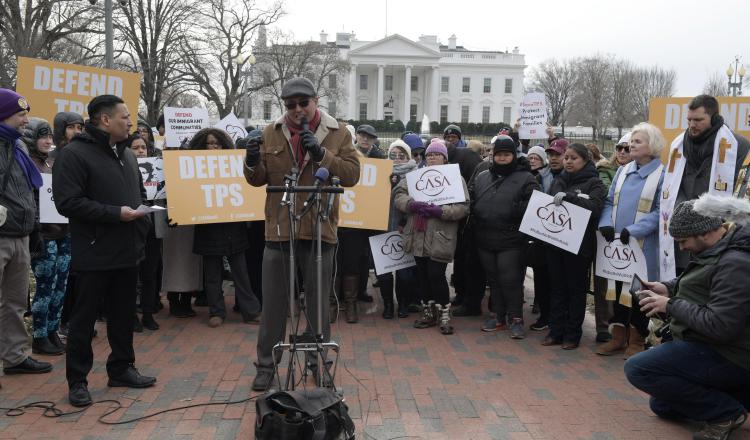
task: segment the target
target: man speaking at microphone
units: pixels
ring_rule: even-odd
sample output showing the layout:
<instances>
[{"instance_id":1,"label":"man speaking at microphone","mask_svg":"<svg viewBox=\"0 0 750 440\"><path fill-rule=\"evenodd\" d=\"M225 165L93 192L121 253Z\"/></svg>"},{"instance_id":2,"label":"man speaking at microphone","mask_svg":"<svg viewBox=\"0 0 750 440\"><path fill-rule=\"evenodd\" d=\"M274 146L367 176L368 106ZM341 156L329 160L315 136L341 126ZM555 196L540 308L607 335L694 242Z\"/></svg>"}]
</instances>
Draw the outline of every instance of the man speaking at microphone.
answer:
<instances>
[{"instance_id":1,"label":"man speaking at microphone","mask_svg":"<svg viewBox=\"0 0 750 440\"><path fill-rule=\"evenodd\" d=\"M283 85L281 97L287 110L283 116L265 128L260 138L246 138L238 141L238 147L246 149L245 178L253 186L282 186L286 175L290 175L295 168L298 172L297 186L310 186L315 184L317 169L326 168L331 176L337 176L344 187L354 186L359 179L360 167L350 134L346 127L318 108L318 97L312 82L304 78L293 78ZM274 372L273 346L285 339L288 299L290 222L287 208L280 205L284 193L269 193L266 198L265 213L265 246L263 258L262 281L263 309L257 345L257 373L252 385L254 391L266 391L272 383ZM324 343L330 340L328 293L331 289L334 249L337 241L338 201L337 196L328 221L322 225L322 293L316 291L316 279L314 233L317 211L315 207L300 220L297 234L296 259L303 273L307 298L306 302L309 332L314 334L317 327L317 301L321 296L326 303L323 308L322 324ZM308 194L294 194L298 213L302 210ZM322 383L331 382L325 376Z\"/></svg>"}]
</instances>

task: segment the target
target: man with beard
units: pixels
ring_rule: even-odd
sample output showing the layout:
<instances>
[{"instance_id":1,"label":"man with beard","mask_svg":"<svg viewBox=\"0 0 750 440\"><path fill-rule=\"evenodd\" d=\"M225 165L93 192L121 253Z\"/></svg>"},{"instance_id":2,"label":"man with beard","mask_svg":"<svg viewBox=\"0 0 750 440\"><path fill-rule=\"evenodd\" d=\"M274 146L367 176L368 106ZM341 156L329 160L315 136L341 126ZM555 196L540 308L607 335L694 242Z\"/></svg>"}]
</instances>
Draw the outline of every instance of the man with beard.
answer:
<instances>
[{"instance_id":1,"label":"man with beard","mask_svg":"<svg viewBox=\"0 0 750 440\"><path fill-rule=\"evenodd\" d=\"M690 260L689 254L678 249L668 231L668 225L673 209L683 201L696 199L702 194L707 192L720 196L732 196L734 188L734 183L750 148L750 144L747 139L732 132L719 114L719 104L715 97L707 95L699 95L692 99L688 106L688 129L674 140L670 148L661 196L660 214L660 262L663 279L671 279L684 270Z\"/></svg>"}]
</instances>

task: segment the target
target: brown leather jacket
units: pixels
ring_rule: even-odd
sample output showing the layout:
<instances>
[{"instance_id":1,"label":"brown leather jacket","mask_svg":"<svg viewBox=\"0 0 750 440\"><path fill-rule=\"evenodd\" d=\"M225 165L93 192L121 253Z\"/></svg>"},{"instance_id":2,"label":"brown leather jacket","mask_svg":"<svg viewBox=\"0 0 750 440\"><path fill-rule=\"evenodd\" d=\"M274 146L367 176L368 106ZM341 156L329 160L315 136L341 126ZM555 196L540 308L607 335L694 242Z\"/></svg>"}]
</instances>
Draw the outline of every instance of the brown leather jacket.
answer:
<instances>
[{"instance_id":1,"label":"brown leather jacket","mask_svg":"<svg viewBox=\"0 0 750 440\"><path fill-rule=\"evenodd\" d=\"M330 176L338 176L342 187L352 187L359 181L360 167L358 156L353 145L351 135L344 124L340 123L320 109L321 121L315 134L319 144L327 150L321 164L313 163L307 155L297 183L301 186L310 186L314 184L314 175L316 170L321 167L328 169ZM247 181L254 186L284 186L284 176L289 173L294 163L292 149L289 142L290 133L282 117L265 128L262 135L261 160L259 164L251 169L245 166L244 173ZM265 237L266 241L281 242L289 241L289 218L287 208L280 205L283 193L270 193L266 195L265 214ZM337 196L329 223L322 226L322 241L333 244L337 243L337 226L339 218L339 205ZM313 209L300 220L297 238L307 240L314 239L314 222L317 212ZM297 198L297 211L300 212L308 194L298 193Z\"/></svg>"}]
</instances>

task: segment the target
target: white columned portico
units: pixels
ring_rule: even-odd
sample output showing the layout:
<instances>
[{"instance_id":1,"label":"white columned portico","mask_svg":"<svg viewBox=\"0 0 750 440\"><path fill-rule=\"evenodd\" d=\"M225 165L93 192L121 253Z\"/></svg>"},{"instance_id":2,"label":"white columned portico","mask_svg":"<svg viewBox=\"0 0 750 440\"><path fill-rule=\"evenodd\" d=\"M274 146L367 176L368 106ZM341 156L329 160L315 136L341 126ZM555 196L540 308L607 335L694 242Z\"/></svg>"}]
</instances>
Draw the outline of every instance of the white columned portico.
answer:
<instances>
[{"instance_id":1,"label":"white columned portico","mask_svg":"<svg viewBox=\"0 0 750 440\"><path fill-rule=\"evenodd\" d=\"M378 64L378 78L377 82L376 119L379 120L384 120L384 64Z\"/></svg>"},{"instance_id":2,"label":"white columned portico","mask_svg":"<svg viewBox=\"0 0 750 440\"><path fill-rule=\"evenodd\" d=\"M429 112L428 115L430 121L439 121L439 108L438 104L439 90L439 73L438 66L434 65L432 67L430 94Z\"/></svg>"},{"instance_id":3,"label":"white columned portico","mask_svg":"<svg viewBox=\"0 0 750 440\"><path fill-rule=\"evenodd\" d=\"M412 65L406 65L405 68L404 95L403 108L401 116L401 121L406 125L410 118L411 92L411 87Z\"/></svg>"},{"instance_id":4,"label":"white columned portico","mask_svg":"<svg viewBox=\"0 0 750 440\"><path fill-rule=\"evenodd\" d=\"M349 81L349 95L348 100L349 112L349 118L355 120L359 119L357 112L357 101L356 97L357 87L357 64L350 64Z\"/></svg>"}]
</instances>

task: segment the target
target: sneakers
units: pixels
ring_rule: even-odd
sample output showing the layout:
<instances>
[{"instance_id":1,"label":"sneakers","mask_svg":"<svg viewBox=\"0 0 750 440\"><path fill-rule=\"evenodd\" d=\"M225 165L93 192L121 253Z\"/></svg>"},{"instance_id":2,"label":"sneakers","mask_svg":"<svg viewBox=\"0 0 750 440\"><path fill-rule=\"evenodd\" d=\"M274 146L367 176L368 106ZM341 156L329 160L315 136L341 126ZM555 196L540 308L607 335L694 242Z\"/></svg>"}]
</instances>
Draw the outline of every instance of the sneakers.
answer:
<instances>
[{"instance_id":1,"label":"sneakers","mask_svg":"<svg viewBox=\"0 0 750 440\"><path fill-rule=\"evenodd\" d=\"M510 330L510 337L513 339L522 339L526 336L524 328L524 323L522 318L513 318L511 323Z\"/></svg>"},{"instance_id":2,"label":"sneakers","mask_svg":"<svg viewBox=\"0 0 750 440\"><path fill-rule=\"evenodd\" d=\"M481 330L487 332L502 331L507 330L506 324L501 322L496 318L490 318L485 321L481 327Z\"/></svg>"},{"instance_id":3,"label":"sneakers","mask_svg":"<svg viewBox=\"0 0 750 440\"><path fill-rule=\"evenodd\" d=\"M451 306L449 302L446 306L436 305L437 310L440 314L439 321L439 327L441 334L446 335L450 335L454 333L454 329L450 322L451 315L450 310Z\"/></svg>"},{"instance_id":4,"label":"sneakers","mask_svg":"<svg viewBox=\"0 0 750 440\"><path fill-rule=\"evenodd\" d=\"M693 434L693 440L724 440L728 439L730 434L736 429L742 426L747 418L747 414L743 413L730 420L717 423L707 423L704 428Z\"/></svg>"},{"instance_id":5,"label":"sneakers","mask_svg":"<svg viewBox=\"0 0 750 440\"><path fill-rule=\"evenodd\" d=\"M430 300L426 305L423 301L422 306L421 314L420 318L414 321L414 328L426 328L438 325L437 322L436 306L434 301Z\"/></svg>"},{"instance_id":6,"label":"sneakers","mask_svg":"<svg viewBox=\"0 0 750 440\"><path fill-rule=\"evenodd\" d=\"M258 369L255 377L252 384L252 391L265 391L269 389L273 380L274 376L274 371L271 369ZM257 363L256 366L257 369Z\"/></svg>"},{"instance_id":7,"label":"sneakers","mask_svg":"<svg viewBox=\"0 0 750 440\"><path fill-rule=\"evenodd\" d=\"M549 323L541 319L539 319L533 324L529 326L530 330L535 331L542 331L547 330L549 327Z\"/></svg>"}]
</instances>

